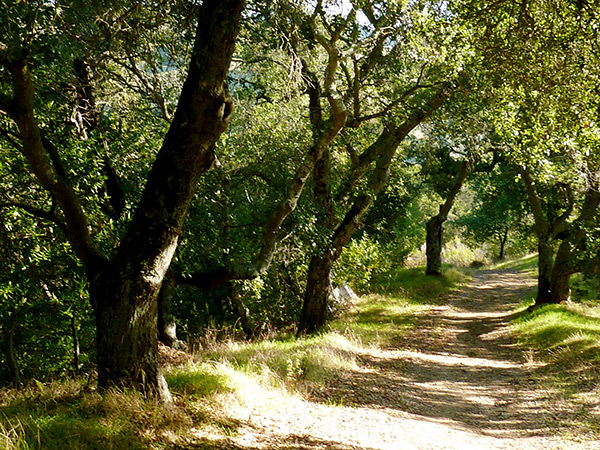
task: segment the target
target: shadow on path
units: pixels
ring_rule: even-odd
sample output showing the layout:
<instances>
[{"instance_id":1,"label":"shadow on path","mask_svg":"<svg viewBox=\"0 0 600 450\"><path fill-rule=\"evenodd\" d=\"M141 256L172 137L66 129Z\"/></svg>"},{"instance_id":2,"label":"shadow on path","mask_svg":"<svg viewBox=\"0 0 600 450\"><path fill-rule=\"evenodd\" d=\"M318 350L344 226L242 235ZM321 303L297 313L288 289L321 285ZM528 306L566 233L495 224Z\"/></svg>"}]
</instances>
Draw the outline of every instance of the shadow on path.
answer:
<instances>
[{"instance_id":1,"label":"shadow on path","mask_svg":"<svg viewBox=\"0 0 600 450\"><path fill-rule=\"evenodd\" d=\"M526 274L519 272L495 271L479 271L468 286L452 294L447 300L447 304L434 309L433 313L428 313L395 349L390 348L377 355L361 355L361 362L367 370L342 374L329 387L326 400L360 407L385 408L418 415L428 419L451 424L481 433L505 438L542 435L554 419L555 411L547 411L540 406L546 393L538 389L538 383L533 377L535 366L527 361L523 353L512 340L508 331L508 323L514 316L511 311L534 289L534 281Z\"/></svg>"}]
</instances>

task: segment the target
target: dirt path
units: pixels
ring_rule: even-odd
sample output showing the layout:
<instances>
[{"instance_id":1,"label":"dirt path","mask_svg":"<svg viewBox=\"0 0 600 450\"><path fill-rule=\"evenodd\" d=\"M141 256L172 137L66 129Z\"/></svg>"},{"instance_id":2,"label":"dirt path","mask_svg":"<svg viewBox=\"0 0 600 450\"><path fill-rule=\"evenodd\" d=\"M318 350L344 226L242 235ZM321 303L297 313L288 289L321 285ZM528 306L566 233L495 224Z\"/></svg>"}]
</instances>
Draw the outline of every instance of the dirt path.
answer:
<instances>
[{"instance_id":1,"label":"dirt path","mask_svg":"<svg viewBox=\"0 0 600 450\"><path fill-rule=\"evenodd\" d=\"M556 422L576 413L568 402L556 402L548 391L540 389L534 374L535 367L514 344L507 329L512 309L534 288L534 280L521 272L482 271L477 273L469 286L454 294L442 305L420 318L418 326L393 347L360 354L360 370L341 373L336 381L309 400L294 399L277 410L261 411L260 400L237 419L243 424L239 434L223 443L223 448L248 449L388 449L393 450L432 449L481 450L504 449L600 449L600 443L594 441L580 442L556 435Z\"/></svg>"}]
</instances>

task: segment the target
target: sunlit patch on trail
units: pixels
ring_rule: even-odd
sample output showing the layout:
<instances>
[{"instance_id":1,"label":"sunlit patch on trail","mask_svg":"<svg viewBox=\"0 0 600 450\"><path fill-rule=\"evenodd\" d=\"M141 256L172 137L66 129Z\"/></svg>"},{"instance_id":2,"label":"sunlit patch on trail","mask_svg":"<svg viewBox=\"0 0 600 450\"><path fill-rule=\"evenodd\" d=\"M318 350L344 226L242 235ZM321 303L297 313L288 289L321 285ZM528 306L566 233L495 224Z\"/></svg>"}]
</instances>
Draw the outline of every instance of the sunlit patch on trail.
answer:
<instances>
[{"instance_id":1,"label":"sunlit patch on trail","mask_svg":"<svg viewBox=\"0 0 600 450\"><path fill-rule=\"evenodd\" d=\"M410 360L416 360L428 363L433 363L437 365L444 366L471 367L494 369L494 368L503 369L518 369L523 365L512 361L473 357L465 355L460 355L447 353L431 354L414 351L408 351L404 350L396 352L394 356L398 358Z\"/></svg>"}]
</instances>

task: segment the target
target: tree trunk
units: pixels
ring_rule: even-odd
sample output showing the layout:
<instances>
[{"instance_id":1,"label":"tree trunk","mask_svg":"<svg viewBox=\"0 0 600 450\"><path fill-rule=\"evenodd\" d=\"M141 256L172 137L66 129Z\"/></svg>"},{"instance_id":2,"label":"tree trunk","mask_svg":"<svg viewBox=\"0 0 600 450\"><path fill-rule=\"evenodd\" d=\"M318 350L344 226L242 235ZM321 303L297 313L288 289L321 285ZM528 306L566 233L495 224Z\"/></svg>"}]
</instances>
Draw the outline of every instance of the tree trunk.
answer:
<instances>
[{"instance_id":1,"label":"tree trunk","mask_svg":"<svg viewBox=\"0 0 600 450\"><path fill-rule=\"evenodd\" d=\"M442 238L443 228L442 226L443 222L438 214L429 220L426 225L426 275L442 276L442 260L441 256L442 250Z\"/></svg>"},{"instance_id":2,"label":"tree trunk","mask_svg":"<svg viewBox=\"0 0 600 450\"><path fill-rule=\"evenodd\" d=\"M501 261L504 260L505 254L505 250L506 244L508 240L509 231L507 227L504 231L500 238L500 246L498 258L500 262Z\"/></svg>"},{"instance_id":3,"label":"tree trunk","mask_svg":"<svg viewBox=\"0 0 600 450\"><path fill-rule=\"evenodd\" d=\"M159 367L158 356L157 297L159 293L162 277L158 276L155 280L131 272L113 263L111 269L106 271L91 284L90 295L95 304L98 383L102 389L113 386L133 388L142 392L146 395L157 397L164 401L169 402L171 398L166 382Z\"/></svg>"},{"instance_id":4,"label":"tree trunk","mask_svg":"<svg viewBox=\"0 0 600 450\"><path fill-rule=\"evenodd\" d=\"M304 296L303 306L299 322L298 330L298 334L315 332L324 326L327 321L327 308L329 300L332 296L331 281L330 276L334 261L331 251L325 250L322 254L313 255L309 265L307 283Z\"/></svg>"},{"instance_id":5,"label":"tree trunk","mask_svg":"<svg viewBox=\"0 0 600 450\"><path fill-rule=\"evenodd\" d=\"M21 385L21 382L18 367L17 361L14 352L14 336L16 329L17 325L13 318L10 318L8 324L5 324L4 336L5 348L4 347L6 361L9 371L9 375L11 383L15 386Z\"/></svg>"},{"instance_id":6,"label":"tree trunk","mask_svg":"<svg viewBox=\"0 0 600 450\"><path fill-rule=\"evenodd\" d=\"M535 229L538 240L538 290L533 307L555 302L555 299L552 293L552 282L554 267L554 253L552 242L561 231L567 231L569 227L567 220L571 214L574 204L570 201L565 211L556 219L551 221L548 217L548 211L545 211L546 206L538 192L529 168L525 167L516 167L521 175L535 221ZM557 286L562 296L564 293L564 276L560 275L558 279L561 286ZM586 195L586 203L589 202Z\"/></svg>"},{"instance_id":7,"label":"tree trunk","mask_svg":"<svg viewBox=\"0 0 600 450\"><path fill-rule=\"evenodd\" d=\"M551 276L554 263L554 252L550 240L543 237L538 237L539 240L538 245L538 289L535 302L535 306L544 304L551 303L550 297L551 289Z\"/></svg>"},{"instance_id":8,"label":"tree trunk","mask_svg":"<svg viewBox=\"0 0 600 450\"><path fill-rule=\"evenodd\" d=\"M548 292L544 298L544 303L558 304L569 300L570 296L570 277L579 270L575 255L573 253L577 233L569 233L561 243L554 259L550 274L547 281L548 287ZM536 299L536 304L539 302Z\"/></svg>"},{"instance_id":9,"label":"tree trunk","mask_svg":"<svg viewBox=\"0 0 600 450\"><path fill-rule=\"evenodd\" d=\"M233 102L225 83L239 28L244 0L205 0L200 9L196 40L188 73L173 120L151 170L139 204L129 228L113 259L92 276L90 296L96 309L99 386L130 386L169 402L171 396L158 364L158 295L175 251L188 210L201 175L212 167L214 160L214 144L227 126L232 114Z\"/></svg>"},{"instance_id":10,"label":"tree trunk","mask_svg":"<svg viewBox=\"0 0 600 450\"><path fill-rule=\"evenodd\" d=\"M101 388L113 385L133 387L169 400L168 389L158 366L157 298L164 278L178 244L179 237L200 177L214 164L214 145L228 125L233 111L233 100L228 90L226 82L245 4L244 0L204 0L199 8L198 23L188 73L183 85L175 115L154 162L133 218L114 255L109 259L98 247L82 202L45 144L35 116L35 87L25 51L17 60L1 61L12 77L13 98L0 106L17 125L21 135L22 151L39 183L50 192L62 211L62 217L52 215L52 219L66 230L70 244L86 269L90 283L90 298L96 314L99 384Z\"/></svg>"},{"instance_id":11,"label":"tree trunk","mask_svg":"<svg viewBox=\"0 0 600 450\"><path fill-rule=\"evenodd\" d=\"M298 333L311 333L321 328L327 321L327 307L332 294L331 285L331 272L335 259L329 248L329 242L322 248L318 249L316 253L312 255L307 274L307 285L305 290L301 315L298 328ZM329 235L333 228L334 213L331 186L331 169L330 152L328 148L316 165L314 172L314 195L316 210L316 225Z\"/></svg>"},{"instance_id":12,"label":"tree trunk","mask_svg":"<svg viewBox=\"0 0 600 450\"><path fill-rule=\"evenodd\" d=\"M426 256L427 262L426 271L426 275L442 276L442 259L441 255L442 251L443 236L443 225L469 172L469 161L465 160L461 164L460 169L455 178L452 186L444 203L440 206L438 214L430 219L426 225Z\"/></svg>"},{"instance_id":13,"label":"tree trunk","mask_svg":"<svg viewBox=\"0 0 600 450\"><path fill-rule=\"evenodd\" d=\"M553 275L551 281L551 294L549 299L549 303L556 304L568 301L570 298L571 291L570 286L570 278L573 273L572 271L565 268L566 267L562 267L558 270L554 270Z\"/></svg>"}]
</instances>

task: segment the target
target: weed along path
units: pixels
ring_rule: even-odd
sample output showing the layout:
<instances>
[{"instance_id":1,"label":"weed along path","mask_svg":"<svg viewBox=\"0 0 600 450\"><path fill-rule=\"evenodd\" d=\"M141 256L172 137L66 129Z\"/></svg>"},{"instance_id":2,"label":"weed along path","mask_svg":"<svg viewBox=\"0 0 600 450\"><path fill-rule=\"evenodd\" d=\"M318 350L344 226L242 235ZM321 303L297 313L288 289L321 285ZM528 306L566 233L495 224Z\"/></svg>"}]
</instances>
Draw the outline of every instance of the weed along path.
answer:
<instances>
[{"instance_id":1,"label":"weed along path","mask_svg":"<svg viewBox=\"0 0 600 450\"><path fill-rule=\"evenodd\" d=\"M470 284L417 315L416 325L385 344L356 350L356 366L339 372L323 386L314 389L304 396L290 396L282 402L280 393L272 398L264 393L246 398L230 411L230 418L237 424L235 433L219 441L218 448L237 449L335 449L422 450L565 449L600 449L600 441L564 424L576 423L577 407L568 400L542 385L536 373L539 366L516 345L508 329L512 311L534 288L534 280L526 273L506 271L478 271Z\"/></svg>"}]
</instances>

